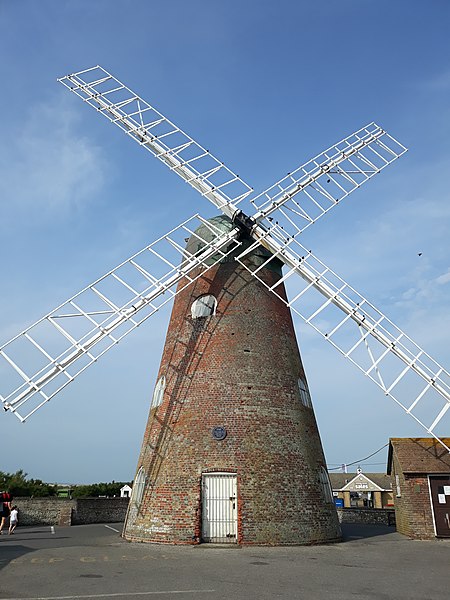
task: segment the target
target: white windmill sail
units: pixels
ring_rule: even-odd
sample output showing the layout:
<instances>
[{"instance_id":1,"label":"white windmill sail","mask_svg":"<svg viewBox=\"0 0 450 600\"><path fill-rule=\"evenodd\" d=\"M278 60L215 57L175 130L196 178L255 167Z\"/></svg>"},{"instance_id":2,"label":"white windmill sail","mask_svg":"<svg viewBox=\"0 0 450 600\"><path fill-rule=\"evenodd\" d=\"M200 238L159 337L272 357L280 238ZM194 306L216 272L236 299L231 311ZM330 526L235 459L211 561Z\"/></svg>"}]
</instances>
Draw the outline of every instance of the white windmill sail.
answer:
<instances>
[{"instance_id":1,"label":"white windmill sail","mask_svg":"<svg viewBox=\"0 0 450 600\"><path fill-rule=\"evenodd\" d=\"M199 277L207 267L206 258L215 257L215 263L237 247L241 228L287 265L283 280L299 274L306 285L288 303L294 311L317 330L377 384L432 435L438 439L435 430L450 406L449 374L377 309L298 243L297 236L352 192L403 154L407 150L374 122L331 147L260 194L252 197L252 188L211 154L149 104L101 67L97 66L59 79L63 84L119 127L197 190L240 226L208 243L200 256L186 256L183 245L171 237L184 228L184 223L161 239L178 252L178 263L157 252L158 258L170 268L162 276L156 271L135 265L136 259L130 259L84 290L21 334L0 348L0 354L21 380L19 387L0 398L5 406L15 411L32 396L39 395L39 401L23 419L39 408L107 350L159 308L156 299L165 292L170 292L163 304L175 293L171 288L200 264ZM29 342L46 361L31 377L29 368L20 368L8 352L20 340ZM49 324L70 343L56 355L42 346L34 333L43 323ZM99 289L99 283L112 281L131 295L122 303ZM441 400L429 423L418 415L419 407L429 406L428 392L436 393ZM146 283L142 291L118 272L125 264L143 276ZM60 323L73 319L87 324L87 330L78 338ZM411 374L426 384L405 386L406 398L398 393ZM250 217L238 209L244 200L256 208L256 213ZM333 325L323 328L321 324L326 311L335 310ZM80 307L78 299L85 295L95 297L95 303L88 308ZM247 250L236 259L243 265ZM142 316L136 320L136 312L144 309ZM316 300L308 300L311 291ZM60 313L67 306L71 312ZM258 269L251 272L258 278ZM195 227L188 226L191 235Z\"/></svg>"},{"instance_id":2,"label":"white windmill sail","mask_svg":"<svg viewBox=\"0 0 450 600\"><path fill-rule=\"evenodd\" d=\"M304 247L296 239L289 236L276 225L272 225L267 231L257 226L253 230L254 244L244 251L236 260L307 323L317 331L340 352L383 390L384 394L392 399L450 452L449 448L436 433L436 429L450 408L450 374L377 308ZM282 279L270 288L258 273L276 259L281 260L285 265ZM256 267L242 259L260 244L270 250L273 255ZM303 285L295 276L296 290L293 297L287 300L276 291L281 282L292 281L293 275L302 277Z\"/></svg>"},{"instance_id":3,"label":"white windmill sail","mask_svg":"<svg viewBox=\"0 0 450 600\"><path fill-rule=\"evenodd\" d=\"M97 66L60 78L60 82L120 128L145 149L150 152L231 218L237 205L254 190L209 152L147 102L100 66Z\"/></svg>"},{"instance_id":4,"label":"white windmill sail","mask_svg":"<svg viewBox=\"0 0 450 600\"><path fill-rule=\"evenodd\" d=\"M99 65L58 79L62 84L124 131L145 149L149 151L228 216L232 219L243 199L249 201L252 209L257 208L256 221L268 217L278 208L277 219L282 219L289 225L291 232L295 229L298 234L326 213L352 192L406 152L406 148L375 123L371 123L335 144L256 196L251 197L253 189L207 150L141 97ZM292 221L296 215L301 215L301 220Z\"/></svg>"},{"instance_id":5,"label":"white windmill sail","mask_svg":"<svg viewBox=\"0 0 450 600\"><path fill-rule=\"evenodd\" d=\"M190 218L101 277L9 341L0 346L0 379L2 383L1 400L5 409L13 411L20 420L24 421L127 335L156 312L176 295L240 245L238 227L225 233L198 215ZM201 250L195 253L189 252L185 243L186 237L199 239ZM196 230L201 225L210 233L211 241L198 236Z\"/></svg>"},{"instance_id":6,"label":"white windmill sail","mask_svg":"<svg viewBox=\"0 0 450 600\"><path fill-rule=\"evenodd\" d=\"M4 407L12 411L22 420L26 419L160 307L173 297L175 284L200 263L196 260L184 262L184 244L178 238L192 232L202 219L196 215L102 277L0 347L2 383L8 390L0 395ZM109 119L211 201L214 205L231 218L238 213L237 206L252 193L252 188L211 154L144 100L99 66L59 79L63 84ZM293 233L298 233L325 213L347 195L406 151L404 147L373 123L339 142L254 198L251 203L258 208L255 220L271 219L270 215L276 210L278 219L283 206L283 215L300 212L305 222ZM224 237L220 234L217 240L203 251L202 260L212 255L217 258L236 248L239 229L235 229ZM329 185L326 190L320 179L325 176ZM160 264L167 266L168 271L161 272ZM168 249L176 256L168 259ZM302 203L295 197L303 193Z\"/></svg>"},{"instance_id":7,"label":"white windmill sail","mask_svg":"<svg viewBox=\"0 0 450 600\"><path fill-rule=\"evenodd\" d=\"M407 149L378 125L371 123L340 141L288 174L282 179L266 190L250 200L252 204L257 210L253 217L257 223L267 218L270 222L275 217L280 228L285 229L290 235L295 237L328 212L350 194L405 153ZM276 215L271 216L276 210Z\"/></svg>"}]
</instances>

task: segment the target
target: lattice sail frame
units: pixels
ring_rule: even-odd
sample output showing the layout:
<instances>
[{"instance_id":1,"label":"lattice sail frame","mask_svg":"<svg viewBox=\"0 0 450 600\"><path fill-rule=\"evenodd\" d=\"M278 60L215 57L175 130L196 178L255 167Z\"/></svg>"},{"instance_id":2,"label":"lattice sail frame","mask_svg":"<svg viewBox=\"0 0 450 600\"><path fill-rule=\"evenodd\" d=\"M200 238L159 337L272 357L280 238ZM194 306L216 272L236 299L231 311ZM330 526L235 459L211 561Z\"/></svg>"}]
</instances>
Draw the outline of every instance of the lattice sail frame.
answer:
<instances>
[{"instance_id":1,"label":"lattice sail frame","mask_svg":"<svg viewBox=\"0 0 450 600\"><path fill-rule=\"evenodd\" d=\"M256 242L235 259L246 269L308 324L316 330L341 353L382 389L385 395L390 397L450 452L449 448L436 433L436 428L450 408L450 374L379 310L295 239L287 237L284 232L275 224L269 231L256 227L253 232ZM259 276L259 272L277 258L282 260L286 267L281 280L271 287ZM242 258L261 244L270 250L273 255L257 267L252 267ZM296 289L292 298L287 300L276 291L279 284L290 282L292 275L299 275L305 284L299 285L298 276L294 285ZM434 411L431 421L426 423L420 409L427 415Z\"/></svg>"},{"instance_id":2,"label":"lattice sail frame","mask_svg":"<svg viewBox=\"0 0 450 600\"><path fill-rule=\"evenodd\" d=\"M0 380L11 382L11 388L0 397L5 408L13 412L23 422L127 335L160 309L178 293L242 244L237 238L241 232L236 227L226 234L198 215L190 218L104 275L5 344L0 347L0 356L4 359L0 366ZM186 237L196 237L202 245L202 250L193 255L186 250ZM212 242L199 237L195 230L201 225L211 232ZM182 281L182 285L174 289Z\"/></svg>"},{"instance_id":3,"label":"lattice sail frame","mask_svg":"<svg viewBox=\"0 0 450 600\"><path fill-rule=\"evenodd\" d=\"M150 152L226 214L231 218L239 203L254 190L207 150L199 144L151 105L100 66L96 66L58 79L66 87L116 125L146 150ZM227 209L231 205L232 211Z\"/></svg>"},{"instance_id":4,"label":"lattice sail frame","mask_svg":"<svg viewBox=\"0 0 450 600\"><path fill-rule=\"evenodd\" d=\"M292 235L297 235L339 203L345 197L406 152L406 148L375 123L367 125L326 150L295 170L260 194L252 197L253 189L207 150L141 97L99 65L59 79L62 84L118 127L145 149L150 152L229 217L233 218L244 199L250 210L258 209L253 219L260 222L277 210L277 221L290 229ZM301 217L300 224L293 221L297 216Z\"/></svg>"},{"instance_id":5,"label":"lattice sail frame","mask_svg":"<svg viewBox=\"0 0 450 600\"><path fill-rule=\"evenodd\" d=\"M370 377L409 414L450 451L433 431L450 406L448 373L372 305L298 243L297 236L352 192L403 154L407 149L373 122L331 147L260 194L252 197L252 188L205 149L145 101L101 67L96 66L58 80L105 116L207 198L226 215L233 219L244 200L257 210L252 218L245 217L255 239L284 261L288 268L284 281L296 273L306 281L305 289L288 302L289 306ZM168 273L160 279L145 269L136 269L152 283L140 293L116 272L125 264L135 266L130 259L81 292L21 334L0 348L0 354L24 382L15 391L1 397L3 404L24 420L133 329L174 296L172 287L196 266L203 265L205 270L197 272L199 277L206 269L206 257L225 255L238 246L238 228L216 240L197 257L188 257L188 267L183 246L169 237L184 228L183 224L141 252L164 240L182 255L181 268L157 252L159 259L170 266ZM20 339L26 339L49 362L31 378L5 352ZM50 323L71 345L57 356L51 356L32 336L32 332L43 323ZM414 412L429 391L437 391L444 403L429 427ZM410 404L393 393L410 372L425 380L426 385ZM99 282L112 279L134 294L134 304L129 300L122 306L96 288ZM326 300L307 315L296 307L297 301L308 296L310 290L319 291ZM60 325L60 319L68 319L87 320L91 328L78 339ZM332 306L344 312L331 329L320 327L318 317ZM108 310L80 309L77 298L92 293L98 303L101 298ZM353 323L361 334L349 347L339 337ZM36 394L40 397L35 407L23 418L16 410ZM404 366L392 376L392 367L385 368L391 355ZM88 361L72 375L69 366L82 359ZM125 333L113 336L112 332L127 323L131 327ZM65 305L76 309L75 314L57 314ZM369 347L369 338L382 346L381 353ZM166 291L170 296L158 306L153 303ZM138 322L135 318L137 312L145 308L149 311ZM364 346L367 356L363 361L360 351ZM52 389L60 375L64 381ZM99 343L108 340L104 350ZM100 351L94 355L93 347Z\"/></svg>"}]
</instances>

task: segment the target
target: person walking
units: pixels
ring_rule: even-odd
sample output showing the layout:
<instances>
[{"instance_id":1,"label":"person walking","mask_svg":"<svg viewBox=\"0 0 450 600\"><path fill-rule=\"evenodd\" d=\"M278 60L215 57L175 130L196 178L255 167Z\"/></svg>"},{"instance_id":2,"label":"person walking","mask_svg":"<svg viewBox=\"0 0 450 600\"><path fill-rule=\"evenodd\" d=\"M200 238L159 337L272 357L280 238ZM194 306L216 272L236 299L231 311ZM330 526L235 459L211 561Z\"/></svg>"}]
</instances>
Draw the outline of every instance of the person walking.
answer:
<instances>
[{"instance_id":1,"label":"person walking","mask_svg":"<svg viewBox=\"0 0 450 600\"><path fill-rule=\"evenodd\" d=\"M18 523L18 513L17 506L13 506L11 510L10 517L9 535L13 534L16 527Z\"/></svg>"},{"instance_id":2,"label":"person walking","mask_svg":"<svg viewBox=\"0 0 450 600\"><path fill-rule=\"evenodd\" d=\"M8 491L4 491L0 493L0 515L1 519L0 526L0 534L3 534L3 529L9 516L11 511L11 506L12 496Z\"/></svg>"}]
</instances>

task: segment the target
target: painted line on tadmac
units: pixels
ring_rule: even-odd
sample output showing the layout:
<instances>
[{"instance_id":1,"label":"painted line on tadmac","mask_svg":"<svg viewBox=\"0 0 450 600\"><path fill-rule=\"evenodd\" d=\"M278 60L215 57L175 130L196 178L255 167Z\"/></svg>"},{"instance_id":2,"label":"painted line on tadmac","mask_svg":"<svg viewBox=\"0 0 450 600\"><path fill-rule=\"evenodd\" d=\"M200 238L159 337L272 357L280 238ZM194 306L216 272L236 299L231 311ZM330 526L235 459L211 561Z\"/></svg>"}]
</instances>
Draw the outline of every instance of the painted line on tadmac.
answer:
<instances>
[{"instance_id":1,"label":"painted line on tadmac","mask_svg":"<svg viewBox=\"0 0 450 600\"><path fill-rule=\"evenodd\" d=\"M21 598L19 597L11 598L5 598L2 600L79 600L90 599L105 598L132 597L154 595L198 594L205 593L215 593L216 590L169 590L165 591L132 592L114 593L108 594L86 595L56 596L44 597Z\"/></svg>"}]
</instances>

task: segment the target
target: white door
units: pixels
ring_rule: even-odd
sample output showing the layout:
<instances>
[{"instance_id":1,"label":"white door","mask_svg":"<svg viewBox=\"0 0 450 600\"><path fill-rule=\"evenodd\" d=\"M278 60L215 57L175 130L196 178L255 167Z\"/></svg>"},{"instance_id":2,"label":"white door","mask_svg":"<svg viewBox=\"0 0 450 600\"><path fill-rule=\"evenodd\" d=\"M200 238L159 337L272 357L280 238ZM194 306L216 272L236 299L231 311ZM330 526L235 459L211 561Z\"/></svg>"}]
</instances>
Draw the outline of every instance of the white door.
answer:
<instances>
[{"instance_id":1,"label":"white door","mask_svg":"<svg viewBox=\"0 0 450 600\"><path fill-rule=\"evenodd\" d=\"M236 474L226 473L207 473L202 475L202 539L205 542L222 543L237 543L237 478Z\"/></svg>"}]
</instances>

